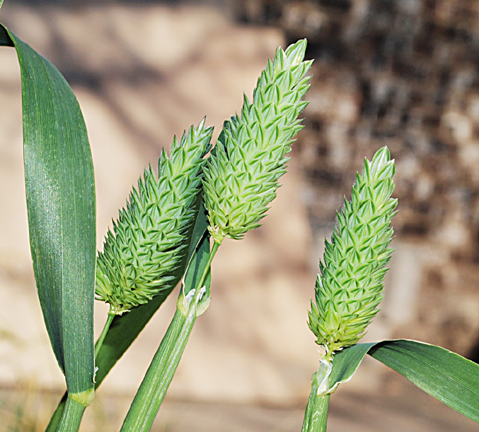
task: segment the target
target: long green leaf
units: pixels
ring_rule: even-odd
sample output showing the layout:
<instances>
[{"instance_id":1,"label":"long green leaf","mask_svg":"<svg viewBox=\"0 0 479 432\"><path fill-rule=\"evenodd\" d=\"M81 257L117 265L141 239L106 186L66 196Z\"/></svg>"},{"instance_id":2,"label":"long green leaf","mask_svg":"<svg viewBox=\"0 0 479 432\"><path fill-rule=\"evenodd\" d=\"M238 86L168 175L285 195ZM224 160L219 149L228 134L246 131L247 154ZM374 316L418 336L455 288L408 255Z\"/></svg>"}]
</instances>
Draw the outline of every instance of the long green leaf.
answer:
<instances>
[{"instance_id":1,"label":"long green leaf","mask_svg":"<svg viewBox=\"0 0 479 432\"><path fill-rule=\"evenodd\" d=\"M333 368L330 378L330 389L335 388L339 383L349 380L356 370L364 356L368 354L405 377L418 387L445 404L464 415L479 423L479 365L452 352L440 347L416 341L399 339L366 344L358 344L347 348L335 355L333 363Z\"/></svg>"},{"instance_id":2,"label":"long green leaf","mask_svg":"<svg viewBox=\"0 0 479 432\"><path fill-rule=\"evenodd\" d=\"M31 249L36 282L45 322L54 352L61 369L65 374L69 394L88 393L93 387L94 359L93 328L93 312L96 246L95 197L93 166L89 144L83 117L77 101L68 84L55 67L0 24L0 40L5 45L14 45L19 59L22 82L24 153L25 178Z\"/></svg>"},{"instance_id":3,"label":"long green leaf","mask_svg":"<svg viewBox=\"0 0 479 432\"><path fill-rule=\"evenodd\" d=\"M343 350L338 352L334 357L332 370L329 379L329 386L331 392L335 390L340 383L344 383L350 380L358 368L364 357L375 343L371 343L367 344L364 343L360 344L356 344Z\"/></svg>"},{"instance_id":4,"label":"long green leaf","mask_svg":"<svg viewBox=\"0 0 479 432\"><path fill-rule=\"evenodd\" d=\"M479 365L455 353L440 347L420 342L408 340L399 340L395 341L386 341L375 346L369 351L369 355L401 374L422 390L464 415L479 423Z\"/></svg>"}]
</instances>

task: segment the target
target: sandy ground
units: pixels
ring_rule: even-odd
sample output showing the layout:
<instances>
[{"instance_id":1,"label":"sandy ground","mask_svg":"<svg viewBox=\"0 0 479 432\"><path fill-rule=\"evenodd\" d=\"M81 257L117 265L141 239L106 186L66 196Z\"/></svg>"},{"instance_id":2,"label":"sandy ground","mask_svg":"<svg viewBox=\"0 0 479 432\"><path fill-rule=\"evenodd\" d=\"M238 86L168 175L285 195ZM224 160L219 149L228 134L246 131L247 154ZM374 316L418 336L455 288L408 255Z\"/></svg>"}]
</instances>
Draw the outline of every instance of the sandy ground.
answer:
<instances>
[{"instance_id":1,"label":"sandy ground","mask_svg":"<svg viewBox=\"0 0 479 432\"><path fill-rule=\"evenodd\" d=\"M105 231L145 166L156 161L162 146L168 147L174 134L178 134L206 115L208 124L217 126L241 107L243 91L250 96L258 75L283 38L277 30L236 26L215 10L197 7L95 7L73 11L47 8L29 9L6 4L1 13L2 20L19 36L56 64L72 85L83 109L91 141L97 180L99 248ZM258 430L284 431L298 430L309 389L309 377L316 367L317 352L306 324L306 313L313 290L316 269L309 265L311 244L300 172L293 159L281 190L263 226L239 242L225 242L213 266L213 299L209 311L199 319L169 394L170 399L156 430L221 430L227 425L231 431ZM50 405L35 400L35 392L59 391L64 387L44 329L31 270L22 178L19 72L13 50L0 49L0 195L3 209L0 213L0 367L0 386L6 389L32 389L31 396L5 396L6 407L40 404L39 424L49 415ZM391 391L382 386L388 397L375 398L370 391L379 387L383 369L369 362L365 368L374 373L373 378L356 378L350 388L366 388L367 397L340 393L332 407L331 430L367 430L408 431L450 430L458 417L450 410L443 414L442 405L418 395L419 404L409 404L406 390ZM119 421L159 342L173 311L174 296L105 381L96 410L91 410L84 430L99 430L96 421L113 427ZM100 331L107 311L103 304L96 305L96 332ZM466 422L457 430L479 430ZM207 401L224 401L218 406ZM386 423L392 417L396 426ZM187 403L178 400L203 401Z\"/></svg>"},{"instance_id":2,"label":"sandy ground","mask_svg":"<svg viewBox=\"0 0 479 432\"><path fill-rule=\"evenodd\" d=\"M448 432L452 431L469 432L479 431L478 425L437 401L406 382L392 379L382 391L377 394L345 391L340 390L332 395L328 421L328 432ZM167 397L153 426L152 431L159 432L185 432L193 430L197 432L210 432L226 430L233 432L292 432L300 430L304 413L304 402L291 405L230 403L223 401L213 403L196 400L179 400ZM59 395L15 392L7 392L1 391L0 400L4 400L0 409L0 431L43 431ZM82 426L82 431L92 431L111 432L118 431L132 398L116 394L103 394L99 393L93 405L87 410Z\"/></svg>"}]
</instances>

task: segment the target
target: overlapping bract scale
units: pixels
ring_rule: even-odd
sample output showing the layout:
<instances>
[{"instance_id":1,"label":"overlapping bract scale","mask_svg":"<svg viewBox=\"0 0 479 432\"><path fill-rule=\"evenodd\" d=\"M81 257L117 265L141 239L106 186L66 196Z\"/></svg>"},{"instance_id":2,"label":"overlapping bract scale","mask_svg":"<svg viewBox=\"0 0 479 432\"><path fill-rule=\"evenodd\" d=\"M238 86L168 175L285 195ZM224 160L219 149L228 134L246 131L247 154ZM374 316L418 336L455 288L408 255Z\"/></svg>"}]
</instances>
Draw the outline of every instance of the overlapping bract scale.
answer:
<instances>
[{"instance_id":1,"label":"overlapping bract scale","mask_svg":"<svg viewBox=\"0 0 479 432\"><path fill-rule=\"evenodd\" d=\"M337 226L334 230L331 241L325 241L324 263L320 262L320 273L316 281L315 297L309 317L309 327L317 337L317 343L325 348L328 356L340 349L355 344L364 334L366 328L378 311L378 306L383 297L383 282L392 251L389 244L393 236L393 230L390 225L397 203L396 199L391 198L394 187L393 178L395 171L394 161L390 160L389 150L385 147L377 152L371 161L365 160L362 177L358 174L352 190L351 201L345 200L344 206L337 216Z\"/></svg>"},{"instance_id":2,"label":"overlapping bract scale","mask_svg":"<svg viewBox=\"0 0 479 432\"><path fill-rule=\"evenodd\" d=\"M118 219L106 236L103 252L99 252L97 262L96 293L97 299L110 303L112 312L120 314L136 306L147 302L161 290L171 288L172 275L181 264L187 252L188 231L191 227L197 213L197 199L201 189L202 170L205 163L204 157L210 148L212 128L206 128L204 119L196 128L192 127L184 134L179 142L175 136L169 156L163 150L158 163L158 177L150 167L138 181L138 187L132 190L126 208L120 210Z\"/></svg>"},{"instance_id":3,"label":"overlapping bract scale","mask_svg":"<svg viewBox=\"0 0 479 432\"><path fill-rule=\"evenodd\" d=\"M306 48L306 40L301 40L284 50L278 49L274 59L270 61L258 80L251 104L245 96L241 114L233 117L225 123L212 155L205 169L204 187L205 191L205 206L208 212L210 225L210 232L214 240L219 244L226 237L240 240L248 230L258 227L276 193L279 178L285 173L286 155L290 150L295 135L302 127L297 117L308 103L301 100L309 87L309 77L305 76L311 65L311 61L303 61Z\"/></svg>"}]
</instances>

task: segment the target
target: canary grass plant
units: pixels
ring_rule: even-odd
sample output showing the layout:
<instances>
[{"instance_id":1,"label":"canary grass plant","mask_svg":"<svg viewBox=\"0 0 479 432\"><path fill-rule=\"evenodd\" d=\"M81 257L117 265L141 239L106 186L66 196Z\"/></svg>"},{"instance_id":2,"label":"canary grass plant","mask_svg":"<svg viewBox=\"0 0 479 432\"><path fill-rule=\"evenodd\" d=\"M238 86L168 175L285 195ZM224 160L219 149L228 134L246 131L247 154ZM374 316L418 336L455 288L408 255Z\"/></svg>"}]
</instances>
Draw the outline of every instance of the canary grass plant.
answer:
<instances>
[{"instance_id":1,"label":"canary grass plant","mask_svg":"<svg viewBox=\"0 0 479 432\"><path fill-rule=\"evenodd\" d=\"M197 318L209 308L211 285L210 268L215 255L225 238L240 240L249 231L259 226L277 192L294 138L302 127L299 116L307 103L303 99L309 87L310 61L305 61L306 39L283 49L279 48L259 78L251 102L245 96L241 112L227 120L215 144L205 118L173 142L169 153L161 152L157 171L147 168L106 237L102 251L96 252L95 188L91 153L82 114L73 92L54 66L0 24L0 45L14 48L19 58L22 86L25 179L31 251L38 294L52 348L66 381L66 392L52 416L46 431L78 431L85 409L92 403L95 391L174 288L179 285L176 311L124 420L122 431L149 431L176 370ZM309 325L319 344L319 368L313 375L302 431L326 431L330 395L340 383L350 380L366 353L392 368L428 393L479 423L479 366L443 348L406 339L364 344L358 342L376 313L383 294L383 280L392 251L389 245L393 235L391 223L398 202L392 197L395 166L386 147L365 162L362 174L357 176L350 198L339 212L331 241L327 241L309 314ZM94 345L93 324L94 298L111 306L101 335Z\"/></svg>"}]
</instances>

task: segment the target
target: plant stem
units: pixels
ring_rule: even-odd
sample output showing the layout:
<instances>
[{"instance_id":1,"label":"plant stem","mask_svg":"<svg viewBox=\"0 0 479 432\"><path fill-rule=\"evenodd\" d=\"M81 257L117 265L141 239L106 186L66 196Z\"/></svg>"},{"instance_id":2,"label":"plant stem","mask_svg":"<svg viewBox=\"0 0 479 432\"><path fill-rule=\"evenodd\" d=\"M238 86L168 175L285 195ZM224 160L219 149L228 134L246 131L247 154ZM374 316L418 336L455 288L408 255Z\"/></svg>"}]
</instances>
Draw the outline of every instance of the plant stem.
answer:
<instances>
[{"instance_id":1,"label":"plant stem","mask_svg":"<svg viewBox=\"0 0 479 432\"><path fill-rule=\"evenodd\" d=\"M329 403L330 395L324 395L318 396L313 390L309 397L308 403L306 408L302 430L302 432L326 432L327 428L327 422Z\"/></svg>"},{"instance_id":2,"label":"plant stem","mask_svg":"<svg viewBox=\"0 0 479 432\"><path fill-rule=\"evenodd\" d=\"M196 310L198 297L196 294L190 304L187 317L177 309L172 321L148 369L122 426L121 431L149 431L168 389L187 343L196 318Z\"/></svg>"},{"instance_id":3,"label":"plant stem","mask_svg":"<svg viewBox=\"0 0 479 432\"><path fill-rule=\"evenodd\" d=\"M79 429L82 417L86 407L82 404L74 400L71 397L67 397L64 409L56 432L77 432Z\"/></svg>"},{"instance_id":4,"label":"plant stem","mask_svg":"<svg viewBox=\"0 0 479 432\"><path fill-rule=\"evenodd\" d=\"M176 371L197 317L204 310L204 305L208 305L210 295L209 290L205 285L212 261L220 245L215 242L212 247L200 278L195 285L193 298L188 298L192 290L186 290L181 294L177 304L177 309L173 318L147 371L127 414L121 429L122 432L144 432L149 431L153 423ZM198 310L200 301L203 310Z\"/></svg>"},{"instance_id":5,"label":"plant stem","mask_svg":"<svg viewBox=\"0 0 479 432\"><path fill-rule=\"evenodd\" d=\"M302 428L302 432L326 432L328 412L329 406L330 394L326 394L329 389L329 385L328 381L332 366L331 363L322 359L317 372L312 375L312 381L311 390L306 409Z\"/></svg>"},{"instance_id":6,"label":"plant stem","mask_svg":"<svg viewBox=\"0 0 479 432\"><path fill-rule=\"evenodd\" d=\"M111 312L111 308L108 314L107 319L105 323L101 334L95 345L95 359L96 359L101 348L104 340L107 334L111 324L113 320L116 315L115 313Z\"/></svg>"}]
</instances>

